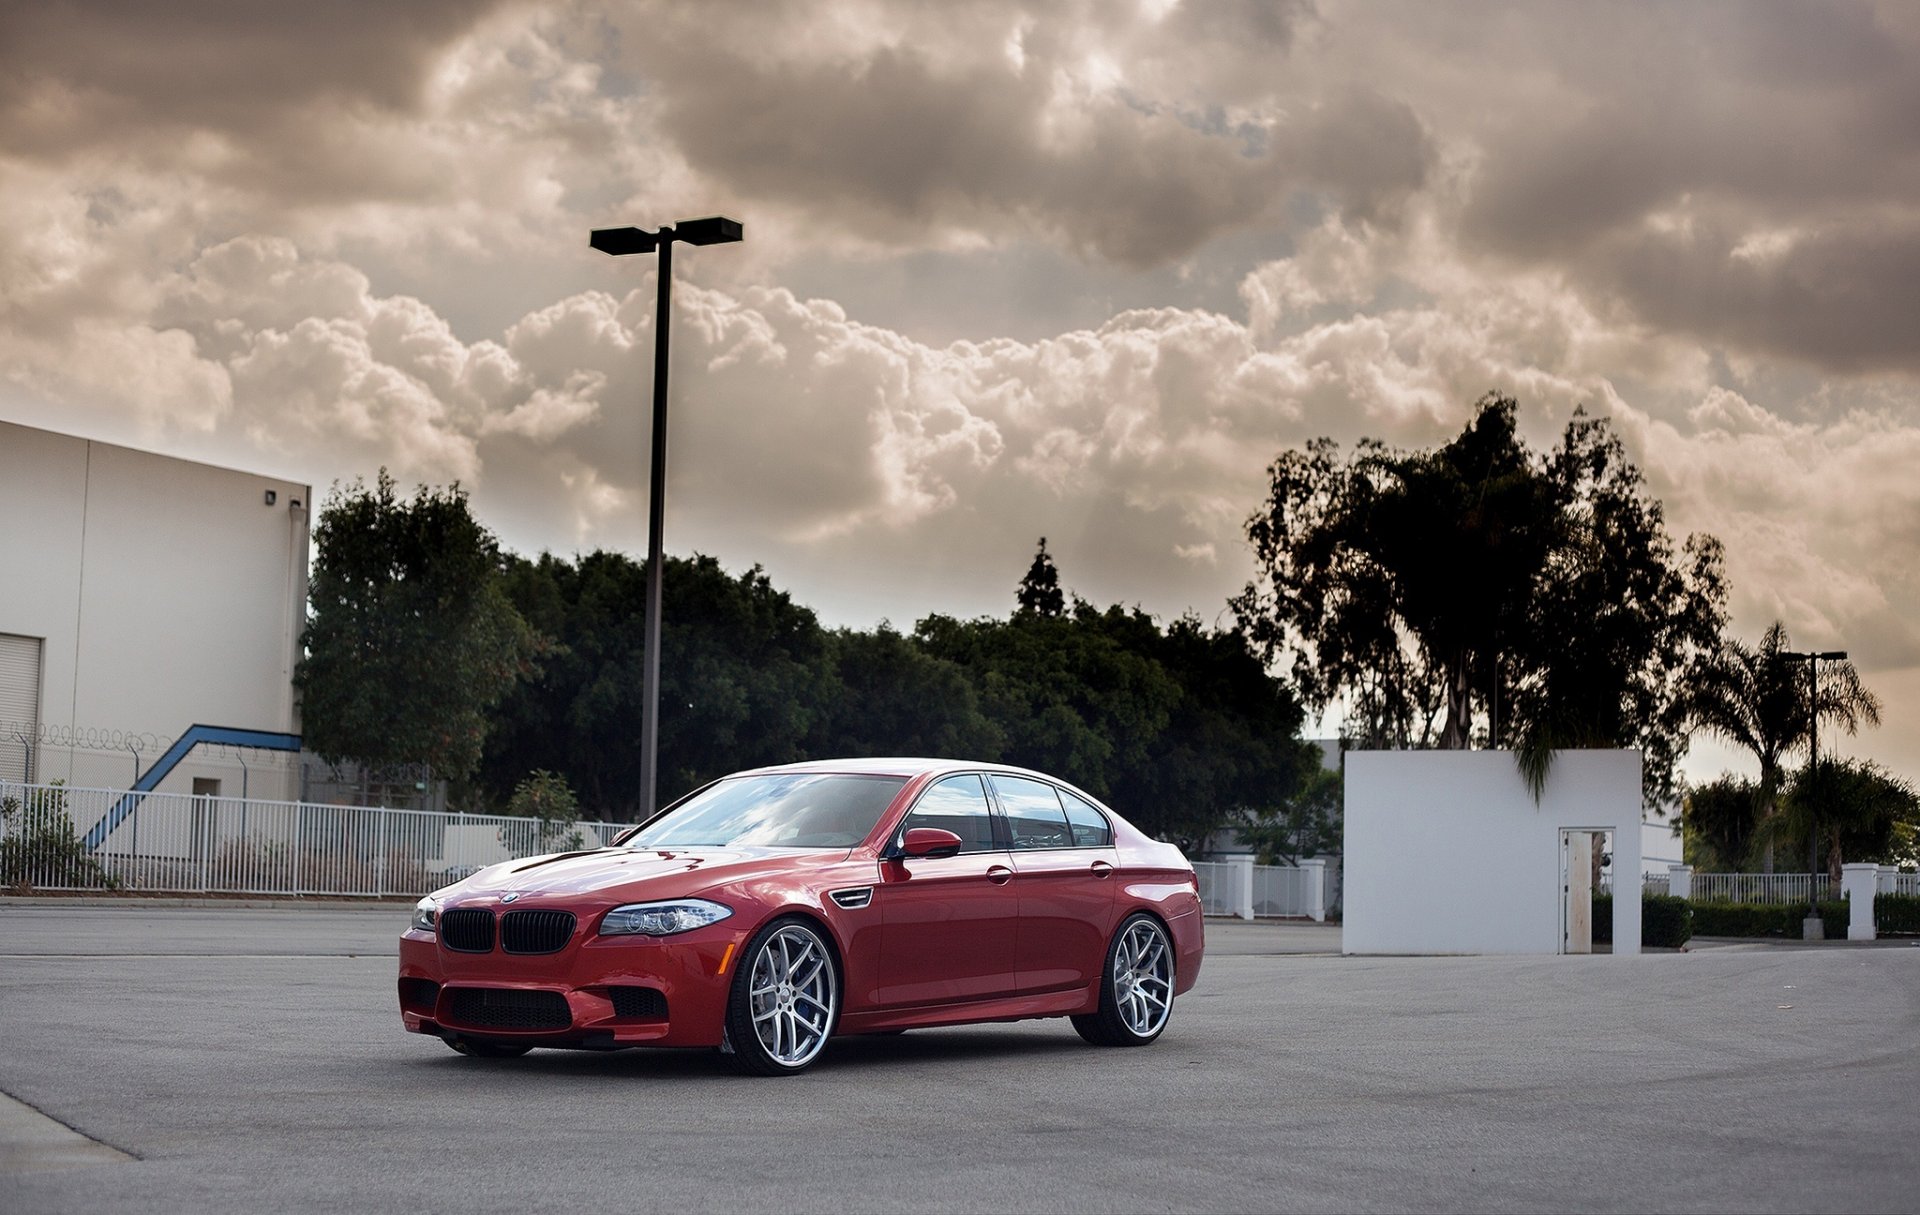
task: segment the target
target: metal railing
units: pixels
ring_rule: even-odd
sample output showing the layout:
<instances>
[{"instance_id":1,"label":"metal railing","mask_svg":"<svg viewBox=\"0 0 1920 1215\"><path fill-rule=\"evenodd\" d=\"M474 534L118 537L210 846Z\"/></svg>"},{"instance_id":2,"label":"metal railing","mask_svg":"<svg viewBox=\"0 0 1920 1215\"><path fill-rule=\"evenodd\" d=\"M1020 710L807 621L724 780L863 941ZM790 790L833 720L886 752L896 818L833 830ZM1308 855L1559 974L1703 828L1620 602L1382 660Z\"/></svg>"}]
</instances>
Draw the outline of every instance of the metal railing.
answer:
<instances>
[{"instance_id":1,"label":"metal railing","mask_svg":"<svg viewBox=\"0 0 1920 1215\"><path fill-rule=\"evenodd\" d=\"M1320 914L1338 906L1338 864L1305 868L1289 866L1266 866L1202 861L1193 863L1204 914L1216 916L1236 916L1242 914L1244 888L1236 888L1238 873L1250 872L1250 902L1254 918L1293 918L1314 916L1316 895ZM1315 889L1323 883L1326 889Z\"/></svg>"},{"instance_id":2,"label":"metal railing","mask_svg":"<svg viewBox=\"0 0 1920 1215\"><path fill-rule=\"evenodd\" d=\"M497 861L606 843L625 825L589 821L553 826L528 818L162 793L130 795L125 791L0 782L0 885L55 890L112 888L155 892L381 896L420 895ZM96 831L102 838L91 850L82 841Z\"/></svg>"},{"instance_id":3,"label":"metal railing","mask_svg":"<svg viewBox=\"0 0 1920 1215\"><path fill-rule=\"evenodd\" d=\"M1838 886L1827 874L1786 873L1764 874L1694 873L1691 877L1691 902L1722 902L1788 905L1809 902L1809 881L1813 881L1815 890L1821 899L1841 898Z\"/></svg>"},{"instance_id":4,"label":"metal railing","mask_svg":"<svg viewBox=\"0 0 1920 1215\"><path fill-rule=\"evenodd\" d=\"M1311 897L1318 895L1324 898L1323 892L1309 889L1309 880L1318 883L1323 870L1308 871L1299 868L1255 865L1253 869L1253 904L1256 917L1303 917L1309 915Z\"/></svg>"},{"instance_id":5,"label":"metal railing","mask_svg":"<svg viewBox=\"0 0 1920 1215\"><path fill-rule=\"evenodd\" d=\"M1236 914L1233 892L1231 888L1231 865L1219 862L1193 862L1204 914L1216 916L1227 916Z\"/></svg>"}]
</instances>

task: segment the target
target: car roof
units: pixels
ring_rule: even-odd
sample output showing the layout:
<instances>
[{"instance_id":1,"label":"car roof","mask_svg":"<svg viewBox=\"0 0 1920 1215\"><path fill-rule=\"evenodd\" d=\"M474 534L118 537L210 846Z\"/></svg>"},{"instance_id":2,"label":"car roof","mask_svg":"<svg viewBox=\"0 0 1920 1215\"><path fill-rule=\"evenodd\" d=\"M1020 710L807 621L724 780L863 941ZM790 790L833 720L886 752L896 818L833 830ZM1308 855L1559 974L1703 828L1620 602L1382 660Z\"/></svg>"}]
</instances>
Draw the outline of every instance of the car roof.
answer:
<instances>
[{"instance_id":1,"label":"car roof","mask_svg":"<svg viewBox=\"0 0 1920 1215\"><path fill-rule=\"evenodd\" d=\"M732 774L738 776L786 772L810 772L913 777L928 773L951 771L980 771L1003 772L1037 777L1060 783L1059 779L1030 769L992 762L924 757L877 757L816 760L758 768Z\"/></svg>"}]
</instances>

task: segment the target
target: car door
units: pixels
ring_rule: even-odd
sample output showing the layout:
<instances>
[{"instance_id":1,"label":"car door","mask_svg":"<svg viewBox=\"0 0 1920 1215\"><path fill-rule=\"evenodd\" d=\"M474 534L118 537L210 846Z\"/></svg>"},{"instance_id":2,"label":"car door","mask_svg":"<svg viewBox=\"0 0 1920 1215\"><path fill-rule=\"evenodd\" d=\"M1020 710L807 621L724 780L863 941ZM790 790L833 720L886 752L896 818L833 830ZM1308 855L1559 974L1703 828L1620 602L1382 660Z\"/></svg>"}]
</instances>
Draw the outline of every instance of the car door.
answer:
<instances>
[{"instance_id":1,"label":"car door","mask_svg":"<svg viewBox=\"0 0 1920 1215\"><path fill-rule=\"evenodd\" d=\"M960 854L942 858L902 858L883 861L875 896L882 913L880 972L872 995L876 1007L890 1008L1012 996L1018 985L1015 954L1018 908L1013 869L979 774L946 777L924 790L891 838L895 844L910 827L932 827L951 831L963 840Z\"/></svg>"},{"instance_id":2,"label":"car door","mask_svg":"<svg viewBox=\"0 0 1920 1215\"><path fill-rule=\"evenodd\" d=\"M1040 993L1088 986L1101 977L1115 903L1117 857L1110 829L1098 811L1078 798L1072 799L1091 813L1104 830L1074 826L1054 785L1031 778L994 774L989 781L1007 821L1019 904L1018 981L1021 992Z\"/></svg>"}]
</instances>

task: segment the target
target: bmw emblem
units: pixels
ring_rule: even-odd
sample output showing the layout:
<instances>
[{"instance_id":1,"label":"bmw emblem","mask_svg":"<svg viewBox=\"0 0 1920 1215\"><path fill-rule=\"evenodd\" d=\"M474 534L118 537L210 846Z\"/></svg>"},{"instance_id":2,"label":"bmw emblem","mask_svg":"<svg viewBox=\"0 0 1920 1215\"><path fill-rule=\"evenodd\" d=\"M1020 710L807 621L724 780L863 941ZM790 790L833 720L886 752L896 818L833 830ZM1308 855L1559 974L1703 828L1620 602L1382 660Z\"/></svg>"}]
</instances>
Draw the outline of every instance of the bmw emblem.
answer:
<instances>
[{"instance_id":1,"label":"bmw emblem","mask_svg":"<svg viewBox=\"0 0 1920 1215\"><path fill-rule=\"evenodd\" d=\"M520 896L520 892L509 892L503 895L501 899L502 903L511 903L516 901Z\"/></svg>"}]
</instances>

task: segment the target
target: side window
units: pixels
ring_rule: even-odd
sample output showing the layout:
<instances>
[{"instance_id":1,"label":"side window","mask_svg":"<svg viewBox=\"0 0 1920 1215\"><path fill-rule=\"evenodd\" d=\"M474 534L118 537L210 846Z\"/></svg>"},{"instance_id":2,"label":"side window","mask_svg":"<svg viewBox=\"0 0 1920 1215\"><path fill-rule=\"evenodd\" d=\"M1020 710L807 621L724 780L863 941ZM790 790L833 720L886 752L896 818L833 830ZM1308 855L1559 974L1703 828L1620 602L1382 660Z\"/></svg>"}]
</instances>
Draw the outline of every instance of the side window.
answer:
<instances>
[{"instance_id":1,"label":"side window","mask_svg":"<svg viewBox=\"0 0 1920 1215\"><path fill-rule=\"evenodd\" d=\"M1053 786L1026 778L995 775L990 778L1007 816L1012 836L1015 851L1072 847L1070 829Z\"/></svg>"},{"instance_id":2,"label":"side window","mask_svg":"<svg viewBox=\"0 0 1920 1215\"><path fill-rule=\"evenodd\" d=\"M925 791L902 822L901 831L919 827L936 828L952 832L962 839L961 853L973 853L997 850L990 807L979 775L963 775L944 778Z\"/></svg>"},{"instance_id":3,"label":"side window","mask_svg":"<svg viewBox=\"0 0 1920 1215\"><path fill-rule=\"evenodd\" d=\"M1104 815L1092 804L1069 792L1061 789L1060 794L1071 829L1074 847L1106 847L1113 845L1113 836L1110 824Z\"/></svg>"}]
</instances>

